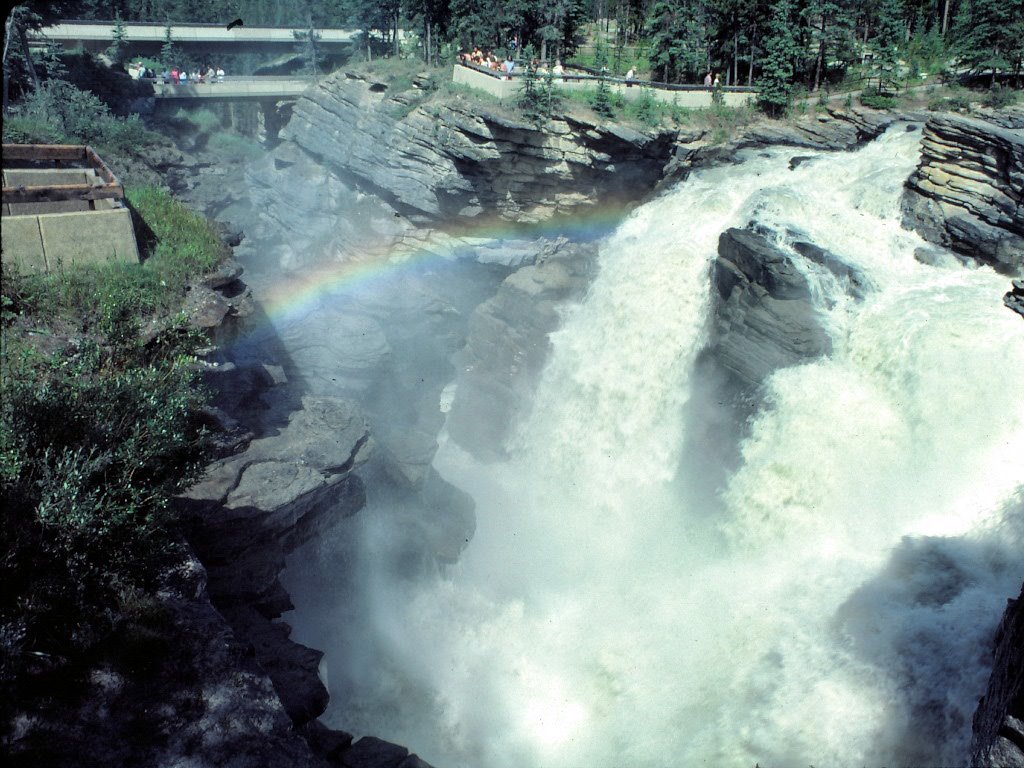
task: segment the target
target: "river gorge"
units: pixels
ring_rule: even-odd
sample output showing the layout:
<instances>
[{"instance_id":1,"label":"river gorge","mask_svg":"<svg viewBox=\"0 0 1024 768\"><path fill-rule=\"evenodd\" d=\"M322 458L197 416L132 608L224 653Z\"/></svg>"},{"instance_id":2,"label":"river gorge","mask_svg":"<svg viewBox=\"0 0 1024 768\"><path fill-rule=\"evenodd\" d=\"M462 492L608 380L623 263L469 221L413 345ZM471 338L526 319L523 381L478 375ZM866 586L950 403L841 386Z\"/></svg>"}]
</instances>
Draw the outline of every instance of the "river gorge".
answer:
<instances>
[{"instance_id":1,"label":"river gorge","mask_svg":"<svg viewBox=\"0 0 1024 768\"><path fill-rule=\"evenodd\" d=\"M247 192L227 195L215 212L247 235L234 251L260 308L210 371L225 413L256 437L243 452L224 458L193 497L205 518L197 545L216 605L241 636L278 638L253 645L294 723L320 718L330 729L383 741L318 738L342 765L460 768L605 766L962 765L1019 746L1020 679L998 696L989 688L997 626L1024 573L1024 397L1024 322L1001 303L1011 276L1021 273L1023 118L982 120L862 111L808 120L796 127L755 126L725 146L697 132L640 132L567 120L545 136L525 125L456 106L394 115L376 84L339 77L300 100L280 144L246 170ZM280 619L290 624L296 663L271 659L285 641ZM331 698L296 694L318 671ZM955 162L971 169L971 188L947 180ZM999 635L1012 645L1020 620L1008 612ZM974 711L985 694L995 720L980 725ZM256 535L238 534L257 509Z\"/></svg>"}]
</instances>

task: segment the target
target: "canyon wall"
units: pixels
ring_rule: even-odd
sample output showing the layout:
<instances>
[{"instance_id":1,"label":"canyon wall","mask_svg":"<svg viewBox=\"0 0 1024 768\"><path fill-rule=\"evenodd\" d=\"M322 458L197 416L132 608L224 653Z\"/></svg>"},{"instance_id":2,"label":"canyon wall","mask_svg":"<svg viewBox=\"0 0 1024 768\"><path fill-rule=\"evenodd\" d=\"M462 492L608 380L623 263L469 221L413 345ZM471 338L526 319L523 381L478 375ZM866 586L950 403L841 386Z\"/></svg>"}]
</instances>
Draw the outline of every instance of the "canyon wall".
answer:
<instances>
[{"instance_id":1,"label":"canyon wall","mask_svg":"<svg viewBox=\"0 0 1024 768\"><path fill-rule=\"evenodd\" d=\"M904 221L927 239L1004 272L1020 274L1024 264L1024 111L1018 110L990 115L987 120L950 113L932 116L925 126L921 149L922 159L917 171L908 179L903 201Z\"/></svg>"}]
</instances>

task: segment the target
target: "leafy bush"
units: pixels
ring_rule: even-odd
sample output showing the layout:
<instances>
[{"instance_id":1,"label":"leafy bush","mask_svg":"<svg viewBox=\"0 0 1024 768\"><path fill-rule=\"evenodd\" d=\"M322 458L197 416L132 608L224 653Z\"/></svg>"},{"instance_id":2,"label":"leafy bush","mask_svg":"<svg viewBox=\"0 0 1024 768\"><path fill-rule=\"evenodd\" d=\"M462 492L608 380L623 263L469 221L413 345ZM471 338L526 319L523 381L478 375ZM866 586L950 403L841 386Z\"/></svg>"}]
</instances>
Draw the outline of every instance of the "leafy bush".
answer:
<instances>
[{"instance_id":1,"label":"leafy bush","mask_svg":"<svg viewBox=\"0 0 1024 768\"><path fill-rule=\"evenodd\" d=\"M135 151L151 142L152 137L135 114L121 119L111 114L108 107L97 97L90 92L81 90L62 80L49 80L27 97L24 102L14 109L10 118L4 120L4 141L19 143L43 142L84 143L97 147L125 151Z\"/></svg>"},{"instance_id":2,"label":"leafy bush","mask_svg":"<svg viewBox=\"0 0 1024 768\"><path fill-rule=\"evenodd\" d=\"M203 454L203 435L195 413L202 397L187 357L179 353L142 362L135 355L117 354L90 340L48 354L5 343L2 364L4 397L0 412L0 487L6 519L0 533L4 554L0 569L5 588L0 604L0 624L21 627L24 649L63 655L86 649L112 627L122 595L137 586L149 585L176 545L168 509L169 499L197 479Z\"/></svg>"},{"instance_id":3,"label":"leafy bush","mask_svg":"<svg viewBox=\"0 0 1024 768\"><path fill-rule=\"evenodd\" d=\"M110 633L124 614L124 603L141 588L150 589L161 568L176 551L178 538L169 500L194 482L205 462L206 443L198 412L205 399L193 365L193 353L207 340L178 313L189 280L215 266L225 249L207 223L157 189L129 190L129 197L145 230L143 264L115 263L74 268L50 275L26 275L3 268L3 321L0 359L0 498L6 517L0 532L0 578L5 586L0 601L0 641L3 645L3 683L17 675L22 662L41 652L59 658L82 652Z\"/></svg>"},{"instance_id":4,"label":"leafy bush","mask_svg":"<svg viewBox=\"0 0 1024 768\"><path fill-rule=\"evenodd\" d=\"M990 88L985 94L982 100L984 106L995 109L1005 108L1016 103L1020 97L1020 92L1012 88L997 83Z\"/></svg>"},{"instance_id":5,"label":"leafy bush","mask_svg":"<svg viewBox=\"0 0 1024 768\"><path fill-rule=\"evenodd\" d=\"M876 109L894 109L898 104L898 100L894 97L885 95L873 90L866 90L860 94L860 101L863 106Z\"/></svg>"}]
</instances>

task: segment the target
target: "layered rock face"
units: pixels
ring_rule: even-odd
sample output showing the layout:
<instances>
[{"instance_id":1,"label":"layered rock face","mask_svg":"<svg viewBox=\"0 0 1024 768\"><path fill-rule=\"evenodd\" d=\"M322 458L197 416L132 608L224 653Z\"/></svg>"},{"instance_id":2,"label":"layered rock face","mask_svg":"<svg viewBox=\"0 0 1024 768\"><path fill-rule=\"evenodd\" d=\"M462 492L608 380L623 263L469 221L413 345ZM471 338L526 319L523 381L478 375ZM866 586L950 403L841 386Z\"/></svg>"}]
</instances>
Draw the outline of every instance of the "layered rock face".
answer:
<instances>
[{"instance_id":1,"label":"layered rock face","mask_svg":"<svg viewBox=\"0 0 1024 768\"><path fill-rule=\"evenodd\" d=\"M287 553L329 524L332 518L354 514L366 503L362 483L351 471L366 460L369 438L366 422L353 404L343 399L307 396L278 431L253 441L245 451L216 462L183 499L183 508L193 521L192 542L208 570L210 599L240 634L253 644L256 657L270 676L290 718L299 726L318 716L327 705L327 692L316 676L321 653L287 642L288 626L269 622L293 606L278 580Z\"/></svg>"},{"instance_id":2,"label":"layered rock face","mask_svg":"<svg viewBox=\"0 0 1024 768\"><path fill-rule=\"evenodd\" d=\"M486 461L500 458L504 453L504 444L514 420L530 401L549 350L549 334L559 326L558 306L562 303L579 299L589 284L595 266L597 251L596 244L573 244L561 239L543 245L533 264L521 268L505 279L494 296L480 305L470 317L468 336L465 347L454 359L457 369L456 390L447 422L449 434L460 445Z\"/></svg>"},{"instance_id":3,"label":"layered rock face","mask_svg":"<svg viewBox=\"0 0 1024 768\"><path fill-rule=\"evenodd\" d=\"M921 162L916 172L908 179L903 200L904 221L927 239L1008 273L1019 273L1024 267L1024 130L1024 116L1002 115L1002 124L958 115L942 114L929 119L924 130Z\"/></svg>"},{"instance_id":4,"label":"layered rock face","mask_svg":"<svg viewBox=\"0 0 1024 768\"><path fill-rule=\"evenodd\" d=\"M374 192L400 212L421 221L467 219L494 214L519 221L543 220L583 205L601 204L612 198L633 199L636 189L649 189L659 177L674 136L667 131L649 135L614 125L601 126L570 119L554 120L543 133L528 123L470 109L458 99L417 109L404 95L392 100L388 85L340 72L307 93L296 104L292 119L282 135L357 188Z\"/></svg>"},{"instance_id":5,"label":"layered rock face","mask_svg":"<svg viewBox=\"0 0 1024 768\"><path fill-rule=\"evenodd\" d=\"M993 668L987 691L980 701L973 720L973 734L970 765L988 768L1024 768L1024 584L1021 593L1017 600L1010 600L997 631L993 656Z\"/></svg>"},{"instance_id":6,"label":"layered rock face","mask_svg":"<svg viewBox=\"0 0 1024 768\"><path fill-rule=\"evenodd\" d=\"M718 363L747 387L756 387L774 370L827 354L831 349L831 342L811 301L810 285L806 276L794 265L794 257L757 232L732 228L723 233L719 241L719 254L714 264L713 279L716 295L712 334L711 353Z\"/></svg>"}]
</instances>

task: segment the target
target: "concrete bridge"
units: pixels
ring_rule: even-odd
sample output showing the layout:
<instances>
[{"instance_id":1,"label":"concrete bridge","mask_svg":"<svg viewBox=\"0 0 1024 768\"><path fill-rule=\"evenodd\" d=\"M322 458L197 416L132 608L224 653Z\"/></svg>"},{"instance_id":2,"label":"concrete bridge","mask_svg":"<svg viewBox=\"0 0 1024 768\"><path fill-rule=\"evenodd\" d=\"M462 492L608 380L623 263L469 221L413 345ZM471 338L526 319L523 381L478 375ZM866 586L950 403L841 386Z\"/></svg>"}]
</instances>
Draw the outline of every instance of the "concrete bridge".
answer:
<instances>
[{"instance_id":1,"label":"concrete bridge","mask_svg":"<svg viewBox=\"0 0 1024 768\"><path fill-rule=\"evenodd\" d=\"M172 24L171 29L171 41L185 51L200 51L211 54L218 53L258 52L277 53L293 49L297 42L294 32L303 30L293 27L255 27L241 26L228 30L224 24ZM36 37L43 37L62 44L68 49L80 47L95 52L106 50L113 40L114 21L66 21L42 29ZM166 39L167 25L124 21L124 28L131 51L136 54L158 53ZM330 29L318 29L319 44L325 52L338 52L353 44L360 34L360 30Z\"/></svg>"},{"instance_id":2,"label":"concrete bridge","mask_svg":"<svg viewBox=\"0 0 1024 768\"><path fill-rule=\"evenodd\" d=\"M190 100L194 99L228 101L270 101L293 99L314 84L314 79L294 76L227 76L223 82L210 82L181 84L165 83L160 80L152 81L155 99L163 100Z\"/></svg>"}]
</instances>

